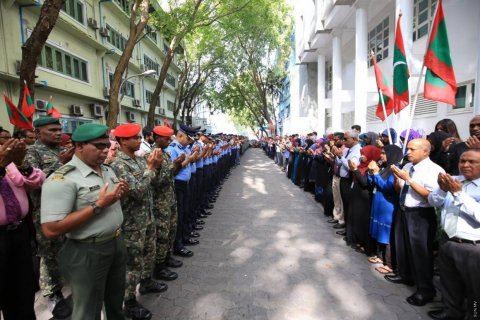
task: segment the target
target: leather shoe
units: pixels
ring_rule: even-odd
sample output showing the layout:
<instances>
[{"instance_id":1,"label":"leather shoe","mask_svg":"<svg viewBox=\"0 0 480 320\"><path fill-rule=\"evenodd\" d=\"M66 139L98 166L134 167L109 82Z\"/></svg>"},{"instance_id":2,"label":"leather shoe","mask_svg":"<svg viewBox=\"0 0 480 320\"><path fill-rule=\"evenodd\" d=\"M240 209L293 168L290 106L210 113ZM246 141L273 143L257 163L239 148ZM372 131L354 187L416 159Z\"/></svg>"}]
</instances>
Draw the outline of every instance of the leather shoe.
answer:
<instances>
[{"instance_id":1,"label":"leather shoe","mask_svg":"<svg viewBox=\"0 0 480 320\"><path fill-rule=\"evenodd\" d=\"M213 214L209 211L205 211L203 214L206 216L212 215Z\"/></svg>"},{"instance_id":2,"label":"leather shoe","mask_svg":"<svg viewBox=\"0 0 480 320\"><path fill-rule=\"evenodd\" d=\"M427 313L429 317L433 319L444 320L454 320L455 318L449 316L447 310L443 308L441 309L428 311Z\"/></svg>"},{"instance_id":3,"label":"leather shoe","mask_svg":"<svg viewBox=\"0 0 480 320\"><path fill-rule=\"evenodd\" d=\"M336 229L340 229L345 228L345 223L339 224L341 223L338 223L334 225L333 228Z\"/></svg>"},{"instance_id":4,"label":"leather shoe","mask_svg":"<svg viewBox=\"0 0 480 320\"><path fill-rule=\"evenodd\" d=\"M168 269L165 263L160 263L162 264L156 264L153 271L153 278L159 280L170 281L174 280L178 278L178 274Z\"/></svg>"},{"instance_id":5,"label":"leather shoe","mask_svg":"<svg viewBox=\"0 0 480 320\"><path fill-rule=\"evenodd\" d=\"M388 281L396 284L400 284L413 285L413 282L408 280L406 280L400 276L396 274L391 274L393 275L385 275L384 278Z\"/></svg>"},{"instance_id":6,"label":"leather shoe","mask_svg":"<svg viewBox=\"0 0 480 320\"><path fill-rule=\"evenodd\" d=\"M198 225L204 225L205 223L206 222L200 219L196 219L195 223Z\"/></svg>"},{"instance_id":7,"label":"leather shoe","mask_svg":"<svg viewBox=\"0 0 480 320\"><path fill-rule=\"evenodd\" d=\"M197 231L203 230L204 228L202 226L198 225L199 226L194 226L193 229Z\"/></svg>"},{"instance_id":8,"label":"leather shoe","mask_svg":"<svg viewBox=\"0 0 480 320\"><path fill-rule=\"evenodd\" d=\"M408 297L406 300L409 304L416 306L423 306L428 303L434 300L434 296L424 296L418 292Z\"/></svg>"},{"instance_id":9,"label":"leather shoe","mask_svg":"<svg viewBox=\"0 0 480 320\"><path fill-rule=\"evenodd\" d=\"M175 259L169 254L168 253L166 260L165 259L165 264L167 267L174 268L178 268L182 266L183 264L183 262L179 260Z\"/></svg>"},{"instance_id":10,"label":"leather shoe","mask_svg":"<svg viewBox=\"0 0 480 320\"><path fill-rule=\"evenodd\" d=\"M198 215L198 218L201 219L208 218L208 216L202 213Z\"/></svg>"},{"instance_id":11,"label":"leather shoe","mask_svg":"<svg viewBox=\"0 0 480 320\"><path fill-rule=\"evenodd\" d=\"M200 234L194 231L193 231L189 233L189 236L193 238L197 238L200 237Z\"/></svg>"},{"instance_id":12,"label":"leather shoe","mask_svg":"<svg viewBox=\"0 0 480 320\"><path fill-rule=\"evenodd\" d=\"M189 246L190 245L198 245L199 243L199 241L195 239L191 239L191 238L185 241L185 245Z\"/></svg>"},{"instance_id":13,"label":"leather shoe","mask_svg":"<svg viewBox=\"0 0 480 320\"><path fill-rule=\"evenodd\" d=\"M338 222L339 221L333 218L332 218L328 220L327 219L327 223L332 223L337 224Z\"/></svg>"},{"instance_id":14,"label":"leather shoe","mask_svg":"<svg viewBox=\"0 0 480 320\"><path fill-rule=\"evenodd\" d=\"M215 207L211 204L209 204L204 207L207 209L212 209Z\"/></svg>"},{"instance_id":15,"label":"leather shoe","mask_svg":"<svg viewBox=\"0 0 480 320\"><path fill-rule=\"evenodd\" d=\"M336 231L336 233L337 235L346 236L346 231L344 230L340 230L342 231Z\"/></svg>"},{"instance_id":16,"label":"leather shoe","mask_svg":"<svg viewBox=\"0 0 480 320\"><path fill-rule=\"evenodd\" d=\"M185 248L180 248L182 249L178 249L174 250L174 255L185 257L191 257L195 254L193 252Z\"/></svg>"}]
</instances>

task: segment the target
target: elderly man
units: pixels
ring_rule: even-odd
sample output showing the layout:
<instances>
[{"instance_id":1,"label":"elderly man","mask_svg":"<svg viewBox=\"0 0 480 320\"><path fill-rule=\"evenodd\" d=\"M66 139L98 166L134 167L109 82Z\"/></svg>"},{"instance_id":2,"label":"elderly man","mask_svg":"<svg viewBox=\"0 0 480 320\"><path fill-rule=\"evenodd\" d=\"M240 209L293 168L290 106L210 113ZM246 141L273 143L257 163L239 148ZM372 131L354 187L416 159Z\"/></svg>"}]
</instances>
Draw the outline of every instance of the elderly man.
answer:
<instances>
[{"instance_id":1,"label":"elderly man","mask_svg":"<svg viewBox=\"0 0 480 320\"><path fill-rule=\"evenodd\" d=\"M453 177L447 174L439 174L438 179L439 188L435 189L428 197L429 202L434 206L442 208L442 227L443 231L439 253L439 263L442 298L447 308L428 312L429 316L435 319L472 319L480 316L480 276L479 272L480 260L480 148L466 150L460 157L459 166L460 176ZM466 311L464 307L465 297L467 300Z\"/></svg>"},{"instance_id":2,"label":"elderly man","mask_svg":"<svg viewBox=\"0 0 480 320\"><path fill-rule=\"evenodd\" d=\"M107 156L110 143L107 134L107 127L99 124L88 123L77 128L72 137L75 147L75 154L71 161L54 172L43 185L41 200L41 220L43 233L48 239L66 235L67 239L58 255L58 262L61 273L72 289L73 305L72 320L99 320L101 311L104 304L107 320L124 319L122 305L125 288L125 277L127 256L123 236L120 231L123 220L123 214L119 200L125 195L129 188L127 183L118 179L113 170L103 164Z\"/></svg>"},{"instance_id":3,"label":"elderly man","mask_svg":"<svg viewBox=\"0 0 480 320\"><path fill-rule=\"evenodd\" d=\"M407 155L409 161L402 170L393 165L391 169L396 178L395 185L396 189L400 191L400 208L397 213L396 226L396 242L398 271L398 275L386 275L385 279L394 283L411 283L412 278L417 286L417 291L406 299L408 303L417 306L421 306L432 301L435 295L435 288L433 284L433 245L436 229L436 222L435 209L429 204L427 199L431 191L438 187L437 178L439 173L444 173L443 169L429 159L431 145L427 139L414 139L407 144Z\"/></svg>"}]
</instances>

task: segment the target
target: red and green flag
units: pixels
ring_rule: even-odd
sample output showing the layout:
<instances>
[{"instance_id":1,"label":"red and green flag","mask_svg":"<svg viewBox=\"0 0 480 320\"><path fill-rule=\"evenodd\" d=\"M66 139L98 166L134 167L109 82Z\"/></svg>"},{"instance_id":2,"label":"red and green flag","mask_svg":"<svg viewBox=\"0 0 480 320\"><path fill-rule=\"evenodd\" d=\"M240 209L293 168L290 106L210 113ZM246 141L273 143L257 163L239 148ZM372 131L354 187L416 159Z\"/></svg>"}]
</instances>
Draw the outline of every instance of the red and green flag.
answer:
<instances>
[{"instance_id":1,"label":"red and green flag","mask_svg":"<svg viewBox=\"0 0 480 320\"><path fill-rule=\"evenodd\" d=\"M32 117L35 111L35 107L34 102L31 96L27 85L25 81L24 83L24 87L23 98L22 102L21 111L28 119L32 119Z\"/></svg>"},{"instance_id":2,"label":"red and green flag","mask_svg":"<svg viewBox=\"0 0 480 320\"><path fill-rule=\"evenodd\" d=\"M14 125L16 127L20 129L24 129L29 130L33 129L33 127L32 123L12 102L5 94L4 97L6 103L7 115L8 113L10 123Z\"/></svg>"},{"instance_id":3,"label":"red and green flag","mask_svg":"<svg viewBox=\"0 0 480 320\"><path fill-rule=\"evenodd\" d=\"M394 111L395 113L399 113L403 109L409 104L409 91L408 84L409 72L406 57L400 21L401 19L401 13L397 21L397 25L395 37L394 55L393 62L393 89Z\"/></svg>"},{"instance_id":4,"label":"red and green flag","mask_svg":"<svg viewBox=\"0 0 480 320\"><path fill-rule=\"evenodd\" d=\"M457 85L450 55L449 45L446 24L441 0L439 0L437 6L437 12L434 20L424 61L424 63L427 69L425 78L424 97L428 99L446 103L454 106L456 105L455 96L457 89Z\"/></svg>"},{"instance_id":5,"label":"red and green flag","mask_svg":"<svg viewBox=\"0 0 480 320\"><path fill-rule=\"evenodd\" d=\"M48 115L53 118L61 118L62 116L62 114L53 106L52 101L52 97L50 97L46 107L47 115Z\"/></svg>"},{"instance_id":6,"label":"red and green flag","mask_svg":"<svg viewBox=\"0 0 480 320\"><path fill-rule=\"evenodd\" d=\"M377 106L376 113L377 117L384 121L385 117L380 94L383 96L383 100L385 105L385 110L388 117L394 110L392 86L391 88L389 84L388 80L383 74L381 70L376 63L376 59L375 55L372 55L372 59L374 67L376 81L379 94L379 101Z\"/></svg>"}]
</instances>

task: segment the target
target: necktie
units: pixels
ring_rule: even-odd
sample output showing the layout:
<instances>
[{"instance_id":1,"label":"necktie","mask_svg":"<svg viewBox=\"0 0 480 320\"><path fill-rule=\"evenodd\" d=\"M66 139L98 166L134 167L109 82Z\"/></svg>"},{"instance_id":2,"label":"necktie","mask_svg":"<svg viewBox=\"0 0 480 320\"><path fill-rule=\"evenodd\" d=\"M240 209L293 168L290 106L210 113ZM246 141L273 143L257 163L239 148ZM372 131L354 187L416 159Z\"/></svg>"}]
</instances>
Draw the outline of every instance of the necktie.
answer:
<instances>
[{"instance_id":1,"label":"necktie","mask_svg":"<svg viewBox=\"0 0 480 320\"><path fill-rule=\"evenodd\" d=\"M400 205L402 205L403 206L405 204L406 196L410 187L409 185L405 184L404 185L401 191L400 198ZM412 178L413 178L414 169L413 166L412 166L409 171L410 180Z\"/></svg>"}]
</instances>

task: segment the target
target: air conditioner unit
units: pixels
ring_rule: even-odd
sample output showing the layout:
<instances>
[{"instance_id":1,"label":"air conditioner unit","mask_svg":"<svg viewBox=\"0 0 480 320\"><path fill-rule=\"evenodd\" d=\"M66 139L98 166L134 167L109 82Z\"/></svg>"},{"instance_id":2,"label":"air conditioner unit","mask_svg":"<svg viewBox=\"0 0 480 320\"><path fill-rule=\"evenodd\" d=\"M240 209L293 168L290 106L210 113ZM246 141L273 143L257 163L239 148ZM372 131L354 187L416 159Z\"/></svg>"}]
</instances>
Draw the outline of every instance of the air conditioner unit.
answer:
<instances>
[{"instance_id":1,"label":"air conditioner unit","mask_svg":"<svg viewBox=\"0 0 480 320\"><path fill-rule=\"evenodd\" d=\"M104 87L103 90L103 94L105 98L108 98L110 95L110 88L108 87Z\"/></svg>"},{"instance_id":2,"label":"air conditioner unit","mask_svg":"<svg viewBox=\"0 0 480 320\"><path fill-rule=\"evenodd\" d=\"M137 107L141 107L140 100L138 99L134 99L133 101L133 105Z\"/></svg>"},{"instance_id":3,"label":"air conditioner unit","mask_svg":"<svg viewBox=\"0 0 480 320\"><path fill-rule=\"evenodd\" d=\"M105 27L101 27L100 29L99 27L99 32L102 37L109 37L109 30Z\"/></svg>"},{"instance_id":4,"label":"air conditioner unit","mask_svg":"<svg viewBox=\"0 0 480 320\"><path fill-rule=\"evenodd\" d=\"M135 122L135 113L131 112L126 112L127 120L127 121L131 123L134 122Z\"/></svg>"},{"instance_id":5,"label":"air conditioner unit","mask_svg":"<svg viewBox=\"0 0 480 320\"><path fill-rule=\"evenodd\" d=\"M48 101L37 99L35 101L35 109L38 111L47 111L47 107Z\"/></svg>"},{"instance_id":6,"label":"air conditioner unit","mask_svg":"<svg viewBox=\"0 0 480 320\"><path fill-rule=\"evenodd\" d=\"M88 18L87 22L88 26L95 30L99 28L96 20L92 18Z\"/></svg>"},{"instance_id":7,"label":"air conditioner unit","mask_svg":"<svg viewBox=\"0 0 480 320\"><path fill-rule=\"evenodd\" d=\"M104 116L104 112L103 105L97 104L91 104L91 111L92 115L96 118L100 118Z\"/></svg>"},{"instance_id":8,"label":"air conditioner unit","mask_svg":"<svg viewBox=\"0 0 480 320\"><path fill-rule=\"evenodd\" d=\"M21 67L21 62L20 60L16 60L15 62L15 66L16 74L19 75L20 75Z\"/></svg>"},{"instance_id":9,"label":"air conditioner unit","mask_svg":"<svg viewBox=\"0 0 480 320\"><path fill-rule=\"evenodd\" d=\"M161 115L165 115L165 109L164 108L160 108L159 110L159 114Z\"/></svg>"},{"instance_id":10,"label":"air conditioner unit","mask_svg":"<svg viewBox=\"0 0 480 320\"><path fill-rule=\"evenodd\" d=\"M154 119L154 124L155 126L159 126L162 125L161 120L159 119Z\"/></svg>"},{"instance_id":11,"label":"air conditioner unit","mask_svg":"<svg viewBox=\"0 0 480 320\"><path fill-rule=\"evenodd\" d=\"M79 105L71 105L71 115L76 116L83 116L83 108Z\"/></svg>"}]
</instances>

